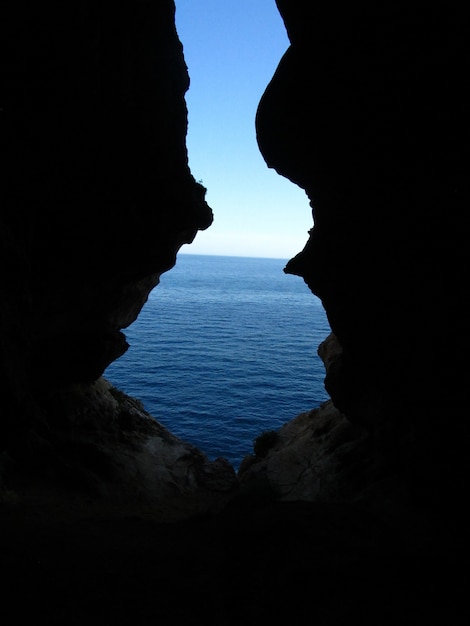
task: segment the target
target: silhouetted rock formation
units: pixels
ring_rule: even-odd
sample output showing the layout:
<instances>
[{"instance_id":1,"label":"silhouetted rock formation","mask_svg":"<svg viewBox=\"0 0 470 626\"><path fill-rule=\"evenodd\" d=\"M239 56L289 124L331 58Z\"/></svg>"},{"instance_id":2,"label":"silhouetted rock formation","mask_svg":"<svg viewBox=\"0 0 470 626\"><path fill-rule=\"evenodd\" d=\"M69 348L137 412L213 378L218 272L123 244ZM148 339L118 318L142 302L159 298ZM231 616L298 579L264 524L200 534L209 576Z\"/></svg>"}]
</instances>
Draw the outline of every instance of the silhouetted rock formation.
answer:
<instances>
[{"instance_id":1,"label":"silhouetted rock formation","mask_svg":"<svg viewBox=\"0 0 470 626\"><path fill-rule=\"evenodd\" d=\"M25 7L21 1L2 8L1 37L6 50L2 57L1 143L2 163L0 194L1 255L0 260L1 333L0 384L2 400L1 440L10 460L3 469L18 465L41 476L41 464L65 476L66 456L59 442L90 428L118 438L119 415L104 428L99 403L107 402L106 391L97 404L94 426L89 411L87 426L71 418L73 401L101 395L92 387L107 366L128 348L122 329L134 321L161 274L173 267L179 248L212 223L212 212L205 200L205 188L195 181L189 170L186 147L187 113L184 95L190 83L174 21L175 4L170 0L152 3L141 0L134 2L33 3ZM84 471L89 469L86 446L83 450ZM69 388L72 400L62 401ZM143 436L146 420L142 419Z\"/></svg>"},{"instance_id":2,"label":"silhouetted rock formation","mask_svg":"<svg viewBox=\"0 0 470 626\"><path fill-rule=\"evenodd\" d=\"M314 223L306 247L286 265L286 272L300 275L322 301L340 349L327 369L326 387L335 405L352 422L369 430L377 458L386 455L389 471L400 477L413 497L455 501L462 487L457 477L468 473L469 425L463 415L467 402L467 368L461 364L468 347L466 304L468 293L468 175L465 155L468 151L468 20L457 6L438 3L424 10L415 3L323 5L312 8L309 2L277 0L291 43L262 99L257 114L257 137L267 164L305 189L311 201Z\"/></svg>"},{"instance_id":3,"label":"silhouetted rock formation","mask_svg":"<svg viewBox=\"0 0 470 626\"><path fill-rule=\"evenodd\" d=\"M174 24L174 2L139 3L86 2L72 5L50 2L31 6L25 15L22 3L10 4L8 19L2 19L2 36L7 48L3 63L2 132L2 291L3 309L26 334L22 351L15 342L14 351L33 374L28 381L37 386L96 379L107 365L127 349L120 331L135 319L150 290L157 284L159 275L173 266L178 248L212 223L212 212L204 201L205 189L194 181L188 167L186 148L187 115L184 95L190 82Z\"/></svg>"}]
</instances>

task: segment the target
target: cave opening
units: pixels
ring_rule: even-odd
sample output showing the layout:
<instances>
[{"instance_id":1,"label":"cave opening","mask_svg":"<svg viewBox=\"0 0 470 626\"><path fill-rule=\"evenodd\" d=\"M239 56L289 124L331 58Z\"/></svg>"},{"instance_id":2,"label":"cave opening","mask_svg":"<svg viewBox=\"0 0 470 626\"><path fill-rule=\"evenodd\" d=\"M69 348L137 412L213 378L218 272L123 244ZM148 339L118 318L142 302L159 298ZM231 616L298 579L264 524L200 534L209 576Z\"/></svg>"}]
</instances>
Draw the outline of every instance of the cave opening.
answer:
<instances>
[{"instance_id":1,"label":"cave opening","mask_svg":"<svg viewBox=\"0 0 470 626\"><path fill-rule=\"evenodd\" d=\"M237 469L244 455L252 452L253 441L262 431L279 428L284 422L328 399L323 385L324 367L315 350L330 331L322 305L300 278L284 274L285 262L303 248L312 219L306 192L267 167L256 142L255 119L258 103L289 43L281 17L274 2L197 3L181 0L176 2L176 26L191 81L185 97L188 111L187 145L190 170L207 189L207 200L214 213L214 223L206 230L198 233L193 243L180 249L175 267L164 275L137 319L125 332L130 346L126 354L108 367L105 376L129 395L143 400L145 408L174 434L195 445L212 458L223 456Z\"/></svg>"}]
</instances>

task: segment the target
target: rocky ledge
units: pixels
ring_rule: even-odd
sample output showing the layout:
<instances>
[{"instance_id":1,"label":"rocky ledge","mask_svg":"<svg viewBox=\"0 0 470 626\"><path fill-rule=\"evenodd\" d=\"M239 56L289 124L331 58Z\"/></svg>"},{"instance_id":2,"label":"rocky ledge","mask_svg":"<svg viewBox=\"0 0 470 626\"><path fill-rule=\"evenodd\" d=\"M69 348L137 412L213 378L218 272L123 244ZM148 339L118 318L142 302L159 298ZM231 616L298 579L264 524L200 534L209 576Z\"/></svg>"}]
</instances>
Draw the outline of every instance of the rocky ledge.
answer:
<instances>
[{"instance_id":1,"label":"rocky ledge","mask_svg":"<svg viewBox=\"0 0 470 626\"><path fill-rule=\"evenodd\" d=\"M140 402L124 394L102 377L93 383L75 385L52 394L42 409L49 419L39 428L32 428L12 442L9 451L4 452L0 469L5 487L1 495L5 507L28 516L64 516L67 520L91 514L121 516L139 512L147 514L160 522L174 521L221 510L236 489L236 472L224 458L210 462L204 454L194 446L180 440L148 414Z\"/></svg>"}]
</instances>

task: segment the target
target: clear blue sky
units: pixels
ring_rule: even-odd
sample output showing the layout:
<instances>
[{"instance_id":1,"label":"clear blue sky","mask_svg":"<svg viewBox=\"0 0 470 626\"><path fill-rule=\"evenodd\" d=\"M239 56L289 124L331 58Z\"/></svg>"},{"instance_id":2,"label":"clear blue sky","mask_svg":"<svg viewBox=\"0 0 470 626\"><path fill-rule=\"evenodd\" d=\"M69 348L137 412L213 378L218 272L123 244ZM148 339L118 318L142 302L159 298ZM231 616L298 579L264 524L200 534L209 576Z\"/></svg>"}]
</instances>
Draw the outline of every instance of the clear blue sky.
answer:
<instances>
[{"instance_id":1,"label":"clear blue sky","mask_svg":"<svg viewBox=\"0 0 470 626\"><path fill-rule=\"evenodd\" d=\"M312 224L311 211L305 191L267 167L257 145L255 129L255 114L260 99L289 43L282 19L273 0L176 0L176 23L191 81L186 97L189 112L187 141L190 169L196 180L201 180L208 191L206 198L214 213L214 222L208 230L199 232L192 244L183 246L181 253L290 258L303 248Z\"/></svg>"}]
</instances>

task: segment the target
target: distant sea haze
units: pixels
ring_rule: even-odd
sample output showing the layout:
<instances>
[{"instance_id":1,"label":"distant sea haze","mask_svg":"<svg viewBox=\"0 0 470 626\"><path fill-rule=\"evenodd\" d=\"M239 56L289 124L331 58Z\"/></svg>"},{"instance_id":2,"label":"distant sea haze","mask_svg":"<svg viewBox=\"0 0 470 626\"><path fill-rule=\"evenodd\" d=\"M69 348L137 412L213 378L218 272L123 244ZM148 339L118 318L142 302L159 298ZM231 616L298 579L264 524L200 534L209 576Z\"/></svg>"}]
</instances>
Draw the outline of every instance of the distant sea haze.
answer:
<instances>
[{"instance_id":1,"label":"distant sea haze","mask_svg":"<svg viewBox=\"0 0 470 626\"><path fill-rule=\"evenodd\" d=\"M253 441L262 431L276 429L300 413L317 406L328 398L324 385L324 366L317 354L318 345L331 332L323 308L301 278L283 273L286 260L256 258L179 254L175 268L162 275L160 284L154 289L136 321L125 332L130 347L126 354L109 366L103 376L128 395L140 399L148 412L178 437L196 446L210 458L225 457L237 471L243 456L253 452Z\"/></svg>"}]
</instances>

